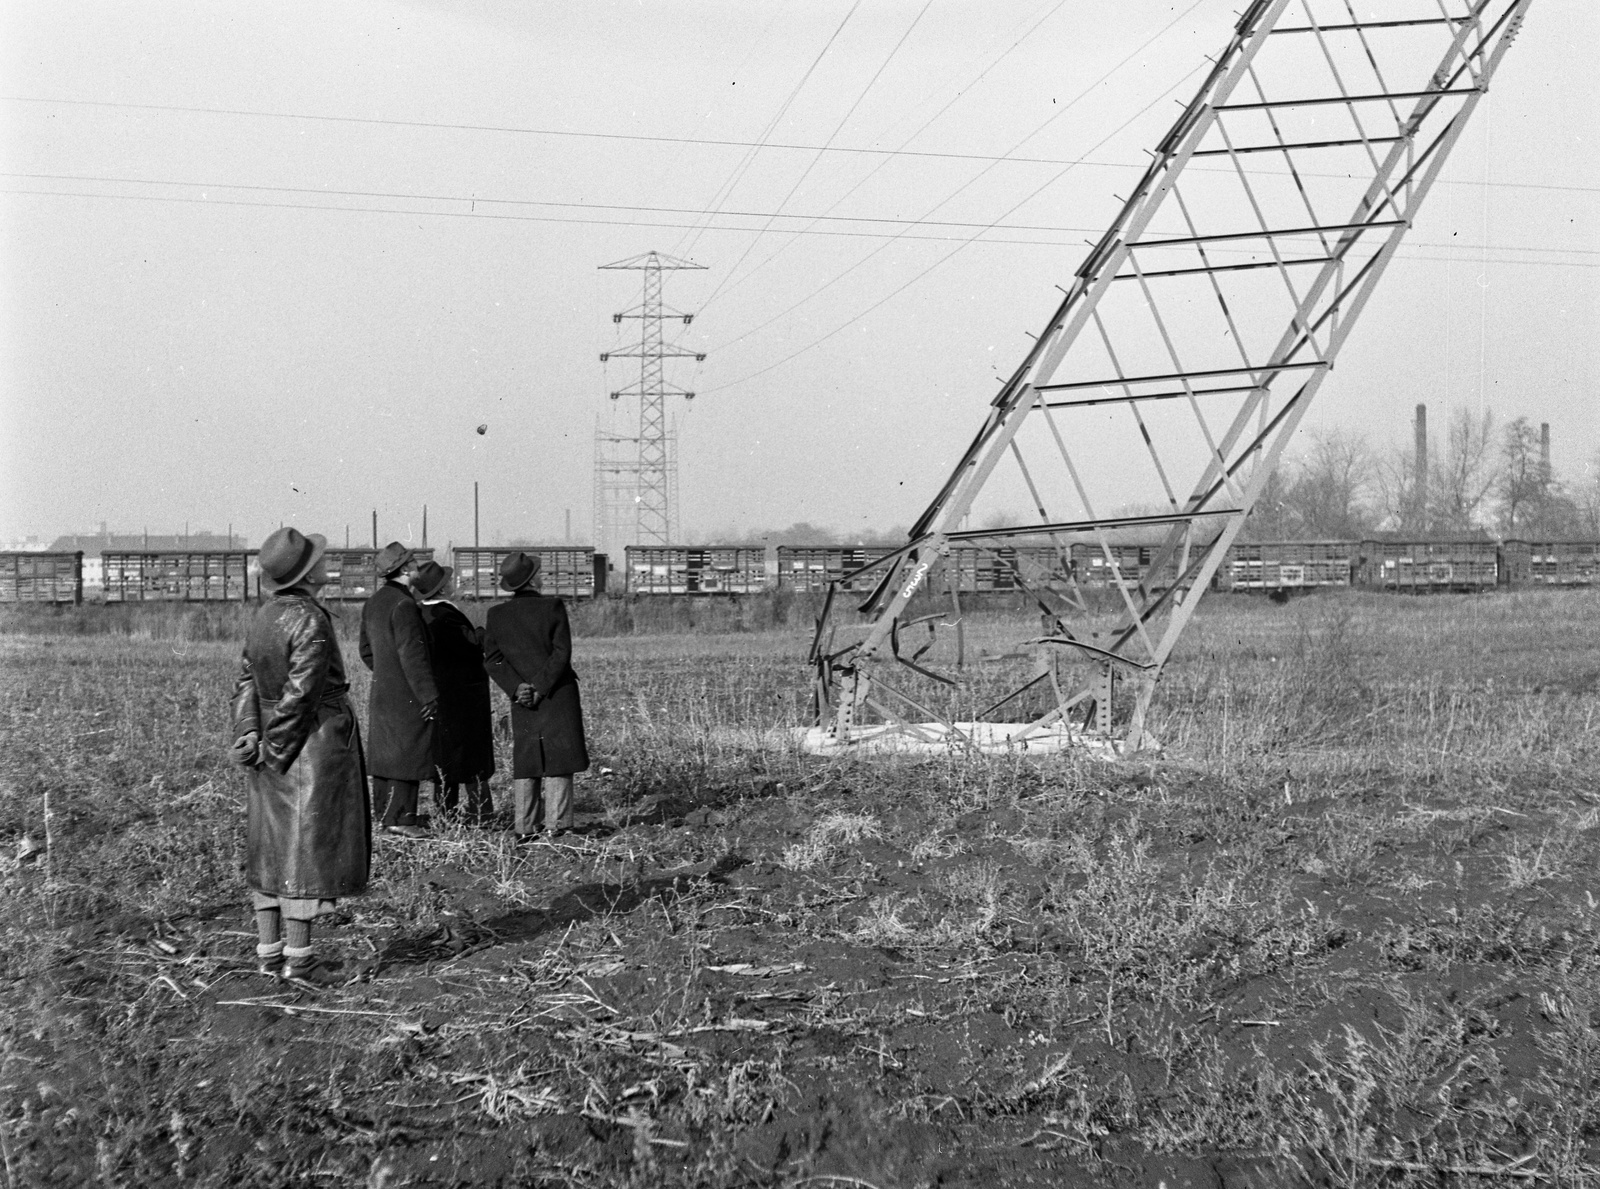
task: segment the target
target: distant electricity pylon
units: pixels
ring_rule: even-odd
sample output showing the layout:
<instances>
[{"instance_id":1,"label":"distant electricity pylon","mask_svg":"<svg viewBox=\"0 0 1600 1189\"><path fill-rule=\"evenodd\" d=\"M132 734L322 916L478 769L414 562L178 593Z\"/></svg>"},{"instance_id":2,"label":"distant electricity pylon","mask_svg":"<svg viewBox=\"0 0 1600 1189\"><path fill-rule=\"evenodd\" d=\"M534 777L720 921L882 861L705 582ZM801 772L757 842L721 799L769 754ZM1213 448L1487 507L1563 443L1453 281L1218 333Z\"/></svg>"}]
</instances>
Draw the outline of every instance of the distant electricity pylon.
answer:
<instances>
[{"instance_id":1,"label":"distant electricity pylon","mask_svg":"<svg viewBox=\"0 0 1600 1189\"><path fill-rule=\"evenodd\" d=\"M1518 31L1532 0L1251 0L1198 91L1163 138L1113 223L1075 270L1054 313L986 409L977 433L899 549L834 583L812 649L821 747L890 744L1025 748L1046 737L1146 746L1152 695L1182 633L1372 295ZM964 670L960 606L934 611L929 594L958 597L973 560L1005 571L1035 602L1042 624L1017 650L989 650L974 674ZM866 622L836 613L837 595L867 587ZM1005 673L999 661L1032 652L1033 665Z\"/></svg>"},{"instance_id":2,"label":"distant electricity pylon","mask_svg":"<svg viewBox=\"0 0 1600 1189\"><path fill-rule=\"evenodd\" d=\"M599 359L636 358L640 361L639 382L609 393L611 399L639 397L639 424L636 436L614 434L597 426L595 442L595 529L597 547L613 552L628 544L663 545L676 543L678 534L677 452L675 434L667 428L666 397L678 394L691 401L695 393L666 382L665 360L672 358L706 359L705 355L664 342L662 324L665 317L680 318L686 326L695 315L664 308L662 301L663 270L704 269L699 265L653 251L599 267L614 270L636 270L644 272L642 300L638 306L613 315L614 322L637 318L641 323L638 347L604 353Z\"/></svg>"}]
</instances>

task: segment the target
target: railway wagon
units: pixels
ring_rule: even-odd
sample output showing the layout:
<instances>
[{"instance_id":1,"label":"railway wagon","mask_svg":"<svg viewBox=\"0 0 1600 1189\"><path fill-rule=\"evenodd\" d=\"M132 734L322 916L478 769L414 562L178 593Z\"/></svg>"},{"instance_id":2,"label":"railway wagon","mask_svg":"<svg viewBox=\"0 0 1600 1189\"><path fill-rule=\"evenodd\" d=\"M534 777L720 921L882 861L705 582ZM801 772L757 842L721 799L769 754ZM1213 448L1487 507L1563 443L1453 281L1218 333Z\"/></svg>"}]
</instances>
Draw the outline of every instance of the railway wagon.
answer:
<instances>
[{"instance_id":1,"label":"railway wagon","mask_svg":"<svg viewBox=\"0 0 1600 1189\"><path fill-rule=\"evenodd\" d=\"M323 588L319 597L324 601L358 601L368 599L381 584L375 572L377 550L369 548L328 548L325 553L329 583ZM430 546L412 549L418 561L432 560L434 551Z\"/></svg>"},{"instance_id":2,"label":"railway wagon","mask_svg":"<svg viewBox=\"0 0 1600 1189\"><path fill-rule=\"evenodd\" d=\"M1533 542L1513 539L1504 541L1501 546L1502 582L1513 588L1548 585L1561 586L1592 586L1600 582L1600 542L1590 541Z\"/></svg>"},{"instance_id":3,"label":"railway wagon","mask_svg":"<svg viewBox=\"0 0 1600 1189\"><path fill-rule=\"evenodd\" d=\"M759 593L768 587L765 549L745 547L627 546L625 550L626 592L630 595L730 595Z\"/></svg>"},{"instance_id":4,"label":"railway wagon","mask_svg":"<svg viewBox=\"0 0 1600 1189\"><path fill-rule=\"evenodd\" d=\"M102 551L102 599L107 603L180 602L241 602L260 598L259 574L255 564L256 550L174 551L107 551Z\"/></svg>"},{"instance_id":5,"label":"railway wagon","mask_svg":"<svg viewBox=\"0 0 1600 1189\"><path fill-rule=\"evenodd\" d=\"M79 552L0 552L0 603L82 604L83 598L83 553Z\"/></svg>"},{"instance_id":6,"label":"railway wagon","mask_svg":"<svg viewBox=\"0 0 1600 1189\"><path fill-rule=\"evenodd\" d=\"M1217 575L1217 588L1226 591L1290 591L1334 587L1347 587L1351 585L1358 545L1355 541L1313 541L1309 542L1237 542L1230 548Z\"/></svg>"},{"instance_id":7,"label":"railway wagon","mask_svg":"<svg viewBox=\"0 0 1600 1189\"><path fill-rule=\"evenodd\" d=\"M1152 567L1160 546L1146 543L1111 543L1109 549L1097 542L1080 542L1072 545L1072 560L1074 576L1081 587L1089 588L1115 588L1118 577L1125 585L1150 584L1153 589L1169 588L1178 578L1181 555L1175 555L1163 565L1159 574L1152 574Z\"/></svg>"},{"instance_id":8,"label":"railway wagon","mask_svg":"<svg viewBox=\"0 0 1600 1189\"><path fill-rule=\"evenodd\" d=\"M459 547L453 550L456 593L462 597L474 599L506 598L508 593L499 587L500 568L506 557L515 552L522 552L538 557L540 564L539 588L543 593L573 600L592 598L606 592L607 555L596 553L592 547L522 547L509 546L492 548L474 547Z\"/></svg>"},{"instance_id":9,"label":"railway wagon","mask_svg":"<svg viewBox=\"0 0 1600 1189\"><path fill-rule=\"evenodd\" d=\"M1500 582L1499 544L1481 537L1426 540L1363 540L1355 569L1358 584L1370 589L1409 593L1476 592L1494 589Z\"/></svg>"},{"instance_id":10,"label":"railway wagon","mask_svg":"<svg viewBox=\"0 0 1600 1189\"><path fill-rule=\"evenodd\" d=\"M948 595L953 587L957 594L1005 593L1033 589L1066 579L1071 565L1070 552L1066 558L1052 545L997 545L987 546L957 545L952 548L936 581L935 592Z\"/></svg>"},{"instance_id":11,"label":"railway wagon","mask_svg":"<svg viewBox=\"0 0 1600 1189\"><path fill-rule=\"evenodd\" d=\"M779 546L777 550L777 583L780 588L804 592L824 592L830 583L841 582L840 590L854 592L869 592L883 576L882 568L847 582L842 582L844 576L883 557L893 550L887 547L801 547Z\"/></svg>"}]
</instances>

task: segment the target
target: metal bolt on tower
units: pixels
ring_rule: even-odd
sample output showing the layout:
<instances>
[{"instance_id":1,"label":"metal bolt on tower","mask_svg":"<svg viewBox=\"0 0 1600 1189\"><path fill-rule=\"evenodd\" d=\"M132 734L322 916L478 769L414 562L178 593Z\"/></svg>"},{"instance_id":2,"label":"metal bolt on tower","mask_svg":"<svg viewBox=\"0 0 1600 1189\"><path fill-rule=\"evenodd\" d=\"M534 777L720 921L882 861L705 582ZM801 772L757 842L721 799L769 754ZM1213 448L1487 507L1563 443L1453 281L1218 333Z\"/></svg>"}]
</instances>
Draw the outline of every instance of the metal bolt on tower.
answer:
<instances>
[{"instance_id":1,"label":"metal bolt on tower","mask_svg":"<svg viewBox=\"0 0 1600 1189\"><path fill-rule=\"evenodd\" d=\"M699 265L654 251L599 267L614 270L636 270L644 272L642 301L638 306L613 315L614 323L636 318L641 323L638 348L608 352L599 356L602 362L614 357L640 359L639 383L609 393L611 399L638 396L640 404L639 432L635 439L597 432L595 481L598 536L605 537L607 528L631 539L603 541L611 550L622 544L672 545L677 531L676 469L672 438L666 419L666 397L678 394L691 401L695 393L665 382L665 359L674 358L706 359L706 355L665 343L662 328L663 317L680 318L687 326L694 316L662 307L663 270L704 269ZM632 533L621 525L602 525L601 515L616 517L621 489L631 483L634 514ZM637 449L633 459L618 458L619 448L630 444Z\"/></svg>"},{"instance_id":2,"label":"metal bolt on tower","mask_svg":"<svg viewBox=\"0 0 1600 1189\"><path fill-rule=\"evenodd\" d=\"M1177 642L1365 307L1518 31L1532 0L1251 0L1199 90L1167 133L1109 229L1088 253L1029 351L992 399L976 436L899 549L842 580L878 579L858 618L842 613L842 583L831 589L811 652L818 724L806 744L820 751L859 745L1008 748L1098 740L1132 750L1150 743L1152 694ZM958 599L978 565L1008 567L1039 608L1041 631L965 665Z\"/></svg>"}]
</instances>

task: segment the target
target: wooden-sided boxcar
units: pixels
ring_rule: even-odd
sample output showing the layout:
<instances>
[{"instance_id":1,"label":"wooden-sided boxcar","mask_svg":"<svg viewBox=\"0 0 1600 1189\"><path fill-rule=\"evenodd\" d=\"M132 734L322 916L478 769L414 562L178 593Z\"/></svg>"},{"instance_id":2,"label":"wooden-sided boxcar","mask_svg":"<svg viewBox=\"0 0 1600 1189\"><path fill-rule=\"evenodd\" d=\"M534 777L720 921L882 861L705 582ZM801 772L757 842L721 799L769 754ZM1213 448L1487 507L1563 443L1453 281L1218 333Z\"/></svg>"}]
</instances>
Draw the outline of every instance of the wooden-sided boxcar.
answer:
<instances>
[{"instance_id":1,"label":"wooden-sided boxcar","mask_svg":"<svg viewBox=\"0 0 1600 1189\"><path fill-rule=\"evenodd\" d=\"M83 598L83 556L81 552L0 552L0 603L82 604Z\"/></svg>"},{"instance_id":2,"label":"wooden-sided boxcar","mask_svg":"<svg viewBox=\"0 0 1600 1189\"><path fill-rule=\"evenodd\" d=\"M320 597L323 601L358 601L368 599L381 584L375 572L377 550L369 548L328 548L325 554L330 581L322 590ZM434 551L430 546L412 549L418 561L432 560Z\"/></svg>"},{"instance_id":3,"label":"wooden-sided boxcar","mask_svg":"<svg viewBox=\"0 0 1600 1189\"><path fill-rule=\"evenodd\" d=\"M1151 572L1159 546L1151 543L1111 542L1108 548L1098 542L1079 541L1072 546L1073 573L1079 585L1085 588L1113 588L1119 578L1125 586L1145 583L1153 589L1164 589L1176 582L1182 558L1180 554L1170 558L1156 575Z\"/></svg>"},{"instance_id":4,"label":"wooden-sided boxcar","mask_svg":"<svg viewBox=\"0 0 1600 1189\"><path fill-rule=\"evenodd\" d=\"M1034 589L1065 579L1071 564L1070 555L1065 559L1053 545L996 543L985 545L957 545L952 547L942 567L937 570L932 591L947 595L953 588L957 594L1006 593Z\"/></svg>"},{"instance_id":5,"label":"wooden-sided boxcar","mask_svg":"<svg viewBox=\"0 0 1600 1189\"><path fill-rule=\"evenodd\" d=\"M1591 586L1600 581L1600 541L1555 541L1533 542L1513 539L1504 541L1501 546L1502 582L1513 588L1532 586Z\"/></svg>"},{"instance_id":6,"label":"wooden-sided boxcar","mask_svg":"<svg viewBox=\"0 0 1600 1189\"><path fill-rule=\"evenodd\" d=\"M627 546L625 550L626 590L629 595L729 595L758 593L768 587L765 548L712 546Z\"/></svg>"},{"instance_id":7,"label":"wooden-sided boxcar","mask_svg":"<svg viewBox=\"0 0 1600 1189\"><path fill-rule=\"evenodd\" d=\"M589 599L606 592L607 560L606 554L597 554L592 547L529 547L505 546L489 548L458 547L453 550L455 589L459 596L472 599L491 599L507 597L507 593L499 586L501 564L512 552L521 552L538 557L540 564L539 588L543 593L569 600Z\"/></svg>"},{"instance_id":8,"label":"wooden-sided boxcar","mask_svg":"<svg viewBox=\"0 0 1600 1189\"><path fill-rule=\"evenodd\" d=\"M1275 592L1350 586L1358 543L1353 541L1312 541L1308 542L1238 542L1231 547L1217 575L1218 590Z\"/></svg>"},{"instance_id":9,"label":"wooden-sided boxcar","mask_svg":"<svg viewBox=\"0 0 1600 1189\"><path fill-rule=\"evenodd\" d=\"M1495 589L1499 582L1499 546L1495 541L1480 537L1416 539L1367 539L1362 542L1355 570L1360 585L1372 589L1409 593L1476 592Z\"/></svg>"},{"instance_id":10,"label":"wooden-sided boxcar","mask_svg":"<svg viewBox=\"0 0 1600 1189\"><path fill-rule=\"evenodd\" d=\"M122 551L102 550L102 597L106 603L162 602L239 602L260 598L260 589L255 550L175 551Z\"/></svg>"},{"instance_id":11,"label":"wooden-sided boxcar","mask_svg":"<svg viewBox=\"0 0 1600 1189\"><path fill-rule=\"evenodd\" d=\"M777 583L780 588L806 592L821 592L826 590L829 583L839 582L848 574L892 552L889 547L802 547L778 546L777 551ZM841 589L848 591L870 591L886 572L881 568L844 584Z\"/></svg>"}]
</instances>

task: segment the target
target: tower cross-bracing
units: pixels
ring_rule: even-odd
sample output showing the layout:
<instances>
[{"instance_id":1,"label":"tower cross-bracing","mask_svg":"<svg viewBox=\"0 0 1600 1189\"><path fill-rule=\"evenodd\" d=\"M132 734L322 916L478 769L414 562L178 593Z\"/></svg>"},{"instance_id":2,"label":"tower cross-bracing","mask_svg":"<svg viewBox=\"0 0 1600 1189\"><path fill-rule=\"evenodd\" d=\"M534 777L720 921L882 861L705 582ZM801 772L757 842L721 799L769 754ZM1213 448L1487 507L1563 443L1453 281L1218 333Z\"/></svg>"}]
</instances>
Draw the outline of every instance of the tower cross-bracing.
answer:
<instances>
[{"instance_id":1,"label":"tower cross-bracing","mask_svg":"<svg viewBox=\"0 0 1600 1189\"><path fill-rule=\"evenodd\" d=\"M664 341L662 324L665 317L680 318L687 326L694 315L664 308L662 298L664 270L701 269L705 267L654 251L599 267L603 269L643 271L642 303L613 316L613 321L639 320L640 334L637 347L611 351L599 356L603 362L611 358L637 358L640 362L639 383L610 392L610 398L639 397L639 427L637 437L632 438L596 431L596 532L612 550L623 544L667 545L675 542L677 527L676 459L666 413L666 397L677 394L692 401L694 392L667 383L665 360L675 358L705 359L705 354L687 350ZM632 504L632 525L607 522L625 519L628 503ZM608 532L626 539L604 540Z\"/></svg>"},{"instance_id":2,"label":"tower cross-bracing","mask_svg":"<svg viewBox=\"0 0 1600 1189\"><path fill-rule=\"evenodd\" d=\"M878 579L858 618L843 611L843 589L831 591L812 649L818 722L812 745L1013 747L1096 738L1135 748L1150 742L1152 692L1196 606L1335 362L1520 27L1530 0L1253 0L1113 221L1079 266L1030 350L992 398L975 436L899 549L845 579ZM1041 631L969 663L958 602L973 560L1015 571L1009 584L1028 592L1041 615Z\"/></svg>"}]
</instances>

